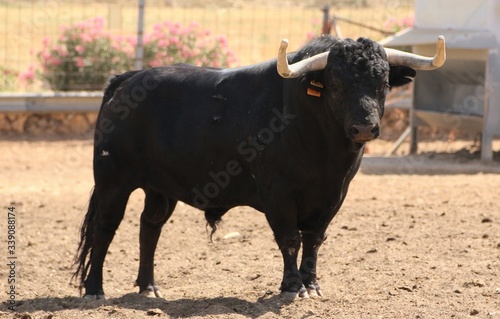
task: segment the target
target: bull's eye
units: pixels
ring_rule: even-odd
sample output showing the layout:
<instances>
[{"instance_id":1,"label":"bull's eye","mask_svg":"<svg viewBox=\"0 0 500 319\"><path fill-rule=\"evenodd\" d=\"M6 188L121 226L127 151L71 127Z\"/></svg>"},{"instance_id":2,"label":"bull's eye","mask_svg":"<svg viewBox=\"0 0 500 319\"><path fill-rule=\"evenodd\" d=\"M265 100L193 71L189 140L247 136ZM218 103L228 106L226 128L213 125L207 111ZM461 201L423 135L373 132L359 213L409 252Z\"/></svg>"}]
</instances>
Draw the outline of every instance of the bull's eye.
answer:
<instances>
[{"instance_id":1,"label":"bull's eye","mask_svg":"<svg viewBox=\"0 0 500 319\"><path fill-rule=\"evenodd\" d=\"M387 81L383 83L380 90L380 93L387 93L388 89L389 91L391 87L390 86L388 81Z\"/></svg>"}]
</instances>

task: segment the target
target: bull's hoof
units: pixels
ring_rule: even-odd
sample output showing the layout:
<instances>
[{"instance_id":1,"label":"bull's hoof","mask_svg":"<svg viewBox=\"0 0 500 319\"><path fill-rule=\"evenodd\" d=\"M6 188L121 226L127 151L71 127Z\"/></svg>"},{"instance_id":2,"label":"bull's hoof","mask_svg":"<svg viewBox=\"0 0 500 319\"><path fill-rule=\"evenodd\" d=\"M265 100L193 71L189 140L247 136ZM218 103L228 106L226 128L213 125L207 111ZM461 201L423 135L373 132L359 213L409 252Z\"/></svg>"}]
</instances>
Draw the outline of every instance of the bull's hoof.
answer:
<instances>
[{"instance_id":1,"label":"bull's hoof","mask_svg":"<svg viewBox=\"0 0 500 319\"><path fill-rule=\"evenodd\" d=\"M83 299L88 300L104 300L106 299L104 294L85 294L83 297Z\"/></svg>"},{"instance_id":2,"label":"bull's hoof","mask_svg":"<svg viewBox=\"0 0 500 319\"><path fill-rule=\"evenodd\" d=\"M146 289L138 293L141 295L150 298L163 298L163 297L158 287L156 286L149 285Z\"/></svg>"},{"instance_id":3,"label":"bull's hoof","mask_svg":"<svg viewBox=\"0 0 500 319\"><path fill-rule=\"evenodd\" d=\"M281 293L281 297L286 301L293 301L298 298L302 298L305 299L310 298L308 291L303 285L298 292L288 291L282 291Z\"/></svg>"},{"instance_id":4,"label":"bull's hoof","mask_svg":"<svg viewBox=\"0 0 500 319\"><path fill-rule=\"evenodd\" d=\"M323 297L323 294L319 287L315 287L311 288L307 288L307 292L311 298L319 298Z\"/></svg>"},{"instance_id":5,"label":"bull's hoof","mask_svg":"<svg viewBox=\"0 0 500 319\"><path fill-rule=\"evenodd\" d=\"M318 285L315 281L314 283L304 284L310 297L313 298L323 297L323 294L320 288L319 283Z\"/></svg>"}]
</instances>

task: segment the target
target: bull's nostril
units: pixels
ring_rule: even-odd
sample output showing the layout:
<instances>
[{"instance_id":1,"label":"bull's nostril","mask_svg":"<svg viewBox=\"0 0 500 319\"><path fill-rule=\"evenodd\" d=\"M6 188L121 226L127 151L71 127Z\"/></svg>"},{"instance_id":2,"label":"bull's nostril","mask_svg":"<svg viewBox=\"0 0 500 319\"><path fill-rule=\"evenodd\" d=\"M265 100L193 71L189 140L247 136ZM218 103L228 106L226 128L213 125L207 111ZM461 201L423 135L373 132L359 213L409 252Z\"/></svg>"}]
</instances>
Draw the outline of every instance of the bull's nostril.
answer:
<instances>
[{"instance_id":1,"label":"bull's nostril","mask_svg":"<svg viewBox=\"0 0 500 319\"><path fill-rule=\"evenodd\" d=\"M376 124L352 124L349 130L349 133L354 140L363 141L368 141L372 140L376 138L380 135L380 125Z\"/></svg>"}]
</instances>

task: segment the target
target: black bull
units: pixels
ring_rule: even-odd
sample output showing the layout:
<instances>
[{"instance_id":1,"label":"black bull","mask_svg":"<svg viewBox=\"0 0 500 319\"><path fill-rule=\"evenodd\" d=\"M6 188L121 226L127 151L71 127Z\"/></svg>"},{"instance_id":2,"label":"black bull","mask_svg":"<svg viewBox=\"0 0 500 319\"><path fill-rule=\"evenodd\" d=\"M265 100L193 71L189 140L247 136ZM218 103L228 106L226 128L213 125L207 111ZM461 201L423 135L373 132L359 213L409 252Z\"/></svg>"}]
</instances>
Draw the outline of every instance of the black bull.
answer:
<instances>
[{"instance_id":1,"label":"black bull","mask_svg":"<svg viewBox=\"0 0 500 319\"><path fill-rule=\"evenodd\" d=\"M410 67L389 65L383 48L372 40L362 39L356 41L322 37L312 42L287 58L293 62L330 50L326 69L308 72L294 79L284 79L277 72L276 60L236 69L215 69L178 65L125 73L112 79L106 90L96 125L93 162L95 185L82 228L75 276L79 276L87 298L104 298L102 269L107 250L122 219L130 193L139 187L145 191L145 205L140 224L140 259L137 284L141 293L160 296L154 277L154 255L161 228L170 217L178 199L204 211L207 221L214 231L223 214L235 206L248 205L265 214L283 256L284 267L281 291L296 296L321 295L316 273L318 250L325 239L325 231L344 201L350 182L359 168L365 143L377 137L388 88L409 83L416 72ZM301 245L303 250L300 266L296 263Z\"/></svg>"}]
</instances>

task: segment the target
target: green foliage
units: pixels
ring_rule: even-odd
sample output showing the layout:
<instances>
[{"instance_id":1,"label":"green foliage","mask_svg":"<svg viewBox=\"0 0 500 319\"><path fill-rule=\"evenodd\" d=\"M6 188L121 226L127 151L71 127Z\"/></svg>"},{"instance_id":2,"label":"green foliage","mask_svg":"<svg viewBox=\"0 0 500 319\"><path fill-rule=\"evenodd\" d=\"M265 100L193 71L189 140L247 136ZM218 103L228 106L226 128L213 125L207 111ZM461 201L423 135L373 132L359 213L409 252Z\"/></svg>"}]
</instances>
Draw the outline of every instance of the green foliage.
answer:
<instances>
[{"instance_id":1,"label":"green foliage","mask_svg":"<svg viewBox=\"0 0 500 319\"><path fill-rule=\"evenodd\" d=\"M37 55L42 67L38 73L41 78L49 83L52 89L64 91L73 90L101 90L109 77L113 74L117 74L133 68L135 56L134 49L137 41L135 37L125 37L115 36L103 31L104 22L103 18L94 18L62 28L62 33L55 42L48 38L44 38L42 49ZM211 36L210 31L201 29L199 25L194 23L187 27L183 27L179 24L166 21L160 24L156 24L152 33L144 36L144 68L154 67L179 63L187 63L199 66L226 67L233 65L236 61L235 55L228 47L226 38L222 36Z\"/></svg>"},{"instance_id":2,"label":"green foliage","mask_svg":"<svg viewBox=\"0 0 500 319\"><path fill-rule=\"evenodd\" d=\"M0 66L0 91L9 91L14 90L16 82L16 80L18 76L17 72L11 70Z\"/></svg>"},{"instance_id":3,"label":"green foliage","mask_svg":"<svg viewBox=\"0 0 500 319\"><path fill-rule=\"evenodd\" d=\"M38 54L38 58L42 66L41 77L49 83L52 89L64 91L73 90L101 90L111 74L118 73L131 69L133 58L133 51L130 46L103 30L104 20L100 17L62 28L62 34L54 43L48 38L43 39L43 49Z\"/></svg>"}]
</instances>

